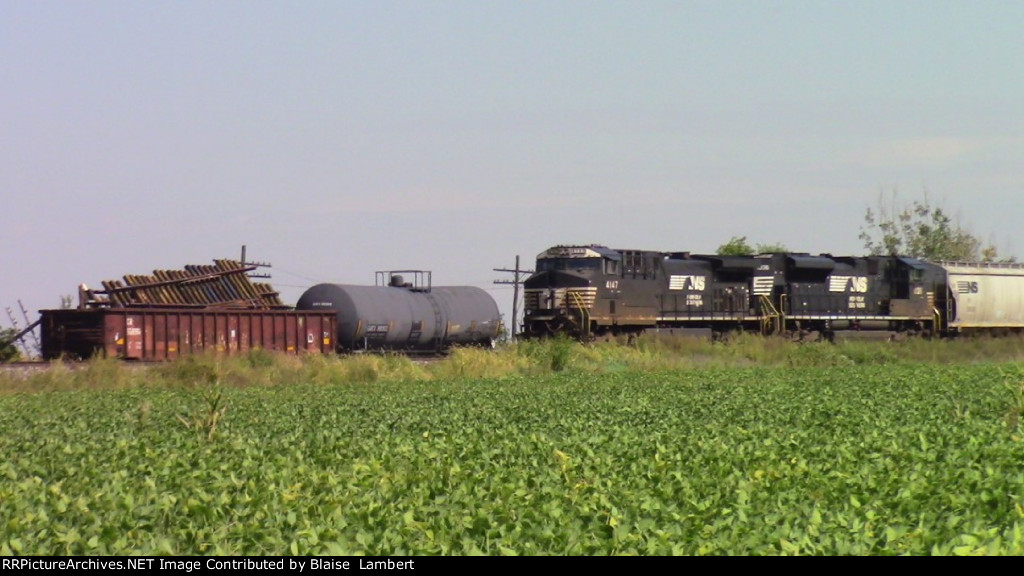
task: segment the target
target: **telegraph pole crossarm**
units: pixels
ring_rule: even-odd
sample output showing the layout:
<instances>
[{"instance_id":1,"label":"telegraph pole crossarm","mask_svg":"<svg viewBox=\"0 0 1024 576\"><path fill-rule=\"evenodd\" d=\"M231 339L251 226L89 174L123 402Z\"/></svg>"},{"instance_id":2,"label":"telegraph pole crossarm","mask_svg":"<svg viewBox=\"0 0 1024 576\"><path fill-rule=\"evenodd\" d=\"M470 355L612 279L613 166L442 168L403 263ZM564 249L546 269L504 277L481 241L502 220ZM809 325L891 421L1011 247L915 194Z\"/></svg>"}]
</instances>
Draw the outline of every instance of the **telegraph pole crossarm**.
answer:
<instances>
[{"instance_id":1,"label":"telegraph pole crossarm","mask_svg":"<svg viewBox=\"0 0 1024 576\"><path fill-rule=\"evenodd\" d=\"M262 262L246 262L246 245L242 245L241 250L241 264L243 268L248 267L256 267L269 268L273 266L270 263ZM271 274L265 274L249 273L247 276L254 279L267 279L271 278Z\"/></svg>"},{"instance_id":2,"label":"telegraph pole crossarm","mask_svg":"<svg viewBox=\"0 0 1024 576\"><path fill-rule=\"evenodd\" d=\"M497 272L510 273L514 274L513 280L495 280L493 284L506 285L511 284L514 286L513 297L513 308L511 324L511 335L514 339L518 325L518 318L519 288L526 276L533 273L533 270L524 270L520 269L520 258L518 254L515 259L515 269L499 268L492 269Z\"/></svg>"}]
</instances>

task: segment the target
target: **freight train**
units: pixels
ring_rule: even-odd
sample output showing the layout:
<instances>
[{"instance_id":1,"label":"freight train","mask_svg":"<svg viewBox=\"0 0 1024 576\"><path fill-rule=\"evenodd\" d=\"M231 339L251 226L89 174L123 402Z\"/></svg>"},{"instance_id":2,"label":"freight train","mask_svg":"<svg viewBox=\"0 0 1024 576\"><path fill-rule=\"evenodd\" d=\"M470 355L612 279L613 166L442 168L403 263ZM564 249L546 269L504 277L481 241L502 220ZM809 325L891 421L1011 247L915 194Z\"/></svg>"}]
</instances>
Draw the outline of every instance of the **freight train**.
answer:
<instances>
[{"instance_id":1,"label":"freight train","mask_svg":"<svg viewBox=\"0 0 1024 576\"><path fill-rule=\"evenodd\" d=\"M320 284L305 290L295 307L284 305L270 285L251 283L246 274L254 268L234 261L216 261L217 266L191 266L181 271L156 271L150 276L125 275L125 281L105 281L103 290L90 290L82 284L78 309L40 310L41 353L44 359L85 359L97 355L133 360L172 360L188 354L207 352L232 354L261 349L291 354L321 354L387 350L403 353L444 353L456 346L492 346L502 330L499 308L487 291L471 286L432 286L430 271L378 272L375 286Z\"/></svg>"},{"instance_id":2,"label":"freight train","mask_svg":"<svg viewBox=\"0 0 1024 576\"><path fill-rule=\"evenodd\" d=\"M522 335L528 338L564 334L583 340L621 334L693 332L717 338L739 331L779 334L799 339L815 336L831 340L838 334L874 334L891 338L907 336L947 337L979 333L1021 333L1024 329L1024 265L933 262L898 256L851 257L800 253L776 253L747 256L704 255L679 252L610 249L600 245L554 246L538 255L534 273L523 282L525 303Z\"/></svg>"}]
</instances>

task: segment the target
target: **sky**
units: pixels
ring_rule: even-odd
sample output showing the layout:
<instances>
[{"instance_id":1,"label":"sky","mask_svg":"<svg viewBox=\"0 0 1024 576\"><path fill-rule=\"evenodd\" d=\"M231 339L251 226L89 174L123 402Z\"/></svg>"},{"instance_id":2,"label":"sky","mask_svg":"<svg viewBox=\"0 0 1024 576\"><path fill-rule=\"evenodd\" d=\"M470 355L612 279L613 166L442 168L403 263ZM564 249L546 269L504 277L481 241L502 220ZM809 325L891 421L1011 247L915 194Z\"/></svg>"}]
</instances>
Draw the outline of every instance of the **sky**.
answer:
<instances>
[{"instance_id":1,"label":"sky","mask_svg":"<svg viewBox=\"0 0 1024 576\"><path fill-rule=\"evenodd\" d=\"M244 244L250 259L271 263L272 283L290 305L315 283L373 284L376 270L430 269L434 285L474 285L489 291L509 319L513 292L500 268L533 268L536 255L554 244L597 244L626 249L711 252L734 236L809 253L863 254L864 215L884 197L900 206L926 198L1005 255L1024 256L1024 7L1019 0L698 1L510 0L105 1L0 0L0 302L24 326L19 301L32 320L83 284L238 257Z\"/></svg>"}]
</instances>

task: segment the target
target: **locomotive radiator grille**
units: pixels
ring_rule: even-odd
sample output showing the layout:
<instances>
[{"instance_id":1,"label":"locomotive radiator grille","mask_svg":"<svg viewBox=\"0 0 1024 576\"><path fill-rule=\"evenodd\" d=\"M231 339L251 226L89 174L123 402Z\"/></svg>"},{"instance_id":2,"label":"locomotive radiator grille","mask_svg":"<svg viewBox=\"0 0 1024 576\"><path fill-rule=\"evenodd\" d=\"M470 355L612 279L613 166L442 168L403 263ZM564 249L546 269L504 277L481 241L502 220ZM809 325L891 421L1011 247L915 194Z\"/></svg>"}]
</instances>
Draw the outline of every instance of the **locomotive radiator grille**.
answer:
<instances>
[{"instance_id":1,"label":"locomotive radiator grille","mask_svg":"<svg viewBox=\"0 0 1024 576\"><path fill-rule=\"evenodd\" d=\"M597 289L590 286L590 288L572 289L567 289L566 293L563 297L563 305L568 308L575 308L592 309L596 301Z\"/></svg>"},{"instance_id":2,"label":"locomotive radiator grille","mask_svg":"<svg viewBox=\"0 0 1024 576\"><path fill-rule=\"evenodd\" d=\"M541 290L525 290L524 295L524 306L526 310L535 310L539 309L539 303L541 299L540 294Z\"/></svg>"}]
</instances>

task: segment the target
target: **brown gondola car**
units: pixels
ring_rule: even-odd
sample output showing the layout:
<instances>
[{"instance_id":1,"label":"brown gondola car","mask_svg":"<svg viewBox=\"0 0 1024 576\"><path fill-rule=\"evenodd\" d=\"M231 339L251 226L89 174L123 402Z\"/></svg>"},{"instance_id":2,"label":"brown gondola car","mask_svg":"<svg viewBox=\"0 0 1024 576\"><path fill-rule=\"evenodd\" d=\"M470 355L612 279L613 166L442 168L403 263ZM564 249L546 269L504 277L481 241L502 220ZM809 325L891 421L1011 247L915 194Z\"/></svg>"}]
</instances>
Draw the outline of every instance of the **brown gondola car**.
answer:
<instances>
[{"instance_id":1,"label":"brown gondola car","mask_svg":"<svg viewBox=\"0 0 1024 576\"><path fill-rule=\"evenodd\" d=\"M337 328L336 313L328 311L263 310L196 308L103 308L87 310L41 310L42 356L48 360L62 358L85 359L98 355L106 357L134 360L170 360L193 353L213 353L236 354L258 349L294 354L311 353L318 354L334 352L334 338Z\"/></svg>"}]
</instances>

